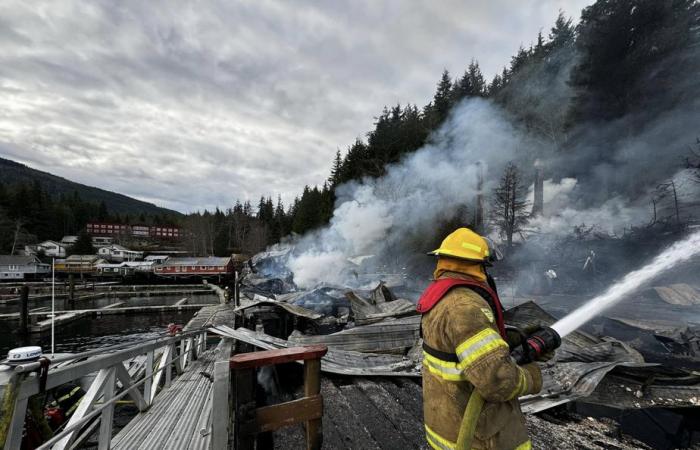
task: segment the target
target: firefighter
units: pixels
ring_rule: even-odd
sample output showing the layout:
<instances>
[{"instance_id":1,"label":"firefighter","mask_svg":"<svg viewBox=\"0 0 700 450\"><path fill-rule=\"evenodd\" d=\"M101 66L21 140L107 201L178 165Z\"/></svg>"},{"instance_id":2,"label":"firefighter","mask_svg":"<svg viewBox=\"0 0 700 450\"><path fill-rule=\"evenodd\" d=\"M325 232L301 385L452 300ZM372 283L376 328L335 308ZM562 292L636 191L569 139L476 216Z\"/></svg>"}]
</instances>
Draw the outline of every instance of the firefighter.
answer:
<instances>
[{"instance_id":1,"label":"firefighter","mask_svg":"<svg viewBox=\"0 0 700 450\"><path fill-rule=\"evenodd\" d=\"M55 430L69 420L79 405L82 398L86 393L79 384L71 382L56 387L52 392L54 399L46 410L47 419L51 428Z\"/></svg>"},{"instance_id":2,"label":"firefighter","mask_svg":"<svg viewBox=\"0 0 700 450\"><path fill-rule=\"evenodd\" d=\"M467 228L460 228L445 238L439 249L429 253L438 256L433 282L421 296L417 308L422 315L424 423L427 441L433 449L446 450L460 448L525 450L531 448L524 418L517 397L539 392L542 385L541 371L533 362L519 366L511 356L503 318L503 312L493 281L486 273L491 253L487 240ZM551 353L558 344L555 338L548 339L537 354Z\"/></svg>"}]
</instances>

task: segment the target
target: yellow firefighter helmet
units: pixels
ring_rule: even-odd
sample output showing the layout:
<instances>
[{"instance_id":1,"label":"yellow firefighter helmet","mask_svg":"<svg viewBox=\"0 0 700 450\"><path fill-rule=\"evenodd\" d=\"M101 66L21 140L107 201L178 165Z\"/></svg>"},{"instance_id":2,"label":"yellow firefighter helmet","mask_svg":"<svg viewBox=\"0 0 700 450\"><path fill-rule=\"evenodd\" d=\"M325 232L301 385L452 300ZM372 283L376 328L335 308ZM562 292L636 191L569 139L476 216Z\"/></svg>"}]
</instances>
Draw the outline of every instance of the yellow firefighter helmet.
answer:
<instances>
[{"instance_id":1,"label":"yellow firefighter helmet","mask_svg":"<svg viewBox=\"0 0 700 450\"><path fill-rule=\"evenodd\" d=\"M429 254L467 260L488 263L490 258L490 253L489 244L486 239L468 228L459 228L447 236L442 242L439 248L429 253Z\"/></svg>"}]
</instances>

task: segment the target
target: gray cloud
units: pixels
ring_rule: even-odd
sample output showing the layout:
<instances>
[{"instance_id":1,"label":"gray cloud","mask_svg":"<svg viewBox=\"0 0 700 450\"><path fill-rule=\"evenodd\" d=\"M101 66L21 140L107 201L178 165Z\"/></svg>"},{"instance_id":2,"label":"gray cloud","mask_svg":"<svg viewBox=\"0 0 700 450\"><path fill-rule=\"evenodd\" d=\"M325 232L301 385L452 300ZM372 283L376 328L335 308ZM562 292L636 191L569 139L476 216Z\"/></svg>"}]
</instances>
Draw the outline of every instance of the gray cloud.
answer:
<instances>
[{"instance_id":1,"label":"gray cloud","mask_svg":"<svg viewBox=\"0 0 700 450\"><path fill-rule=\"evenodd\" d=\"M546 32L560 9L575 17L589 1L538 0L481 2L447 1L440 2L368 1L353 2L167 2L163 1L99 2L2 2L0 11L0 154L70 179L116 191L184 211L230 205L237 198L254 200L261 195L280 193L287 202L306 184L323 183L336 148L343 148L370 129L374 117L386 103L428 103L443 67L457 75L476 57L487 75L498 72L521 43L527 45L541 28Z\"/></svg>"}]
</instances>

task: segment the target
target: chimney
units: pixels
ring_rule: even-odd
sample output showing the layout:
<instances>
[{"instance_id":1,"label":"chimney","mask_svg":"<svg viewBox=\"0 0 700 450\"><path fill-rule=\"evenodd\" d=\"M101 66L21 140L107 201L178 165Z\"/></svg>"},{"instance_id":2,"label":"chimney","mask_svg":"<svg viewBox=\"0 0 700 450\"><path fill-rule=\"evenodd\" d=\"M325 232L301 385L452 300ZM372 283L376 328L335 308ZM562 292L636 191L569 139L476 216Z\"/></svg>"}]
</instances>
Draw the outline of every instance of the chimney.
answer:
<instances>
[{"instance_id":1,"label":"chimney","mask_svg":"<svg viewBox=\"0 0 700 450\"><path fill-rule=\"evenodd\" d=\"M476 233L477 232L484 232L484 207L483 190L484 178L483 167L480 161L477 164L477 168L478 174L476 203L474 223Z\"/></svg>"},{"instance_id":2,"label":"chimney","mask_svg":"<svg viewBox=\"0 0 700 450\"><path fill-rule=\"evenodd\" d=\"M534 192L534 198L532 210L532 215L534 216L543 215L543 196L544 186L543 188L544 178L542 172L541 164L538 159L535 163L535 169Z\"/></svg>"}]
</instances>

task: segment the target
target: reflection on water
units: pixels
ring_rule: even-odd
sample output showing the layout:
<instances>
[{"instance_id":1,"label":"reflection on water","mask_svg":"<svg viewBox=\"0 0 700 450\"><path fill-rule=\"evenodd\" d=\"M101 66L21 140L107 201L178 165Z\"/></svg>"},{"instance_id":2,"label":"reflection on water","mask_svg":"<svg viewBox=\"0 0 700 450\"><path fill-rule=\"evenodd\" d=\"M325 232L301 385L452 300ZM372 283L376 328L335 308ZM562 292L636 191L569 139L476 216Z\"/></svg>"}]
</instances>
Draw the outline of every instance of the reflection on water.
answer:
<instances>
[{"instance_id":1,"label":"reflection on water","mask_svg":"<svg viewBox=\"0 0 700 450\"><path fill-rule=\"evenodd\" d=\"M191 319L196 311L183 311L181 312L151 313L136 315L107 315L99 317L82 319L56 330L56 352L78 352L128 342L137 342L157 337L163 334L170 323L185 324ZM17 347L20 343L14 332L15 327L3 326L0 322L0 356L5 357L10 349ZM40 335L32 335L31 345L41 345L45 352L50 352L50 333Z\"/></svg>"}]
</instances>

